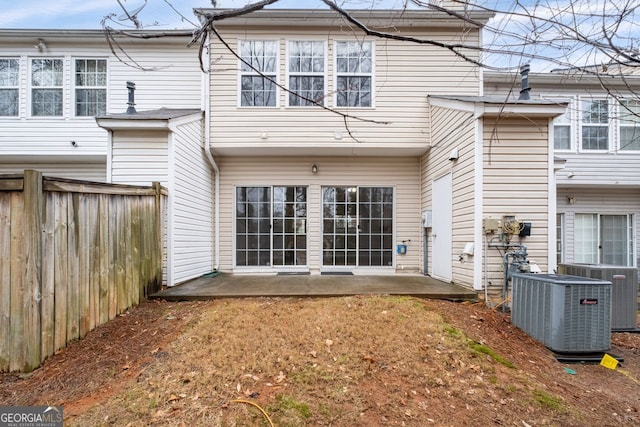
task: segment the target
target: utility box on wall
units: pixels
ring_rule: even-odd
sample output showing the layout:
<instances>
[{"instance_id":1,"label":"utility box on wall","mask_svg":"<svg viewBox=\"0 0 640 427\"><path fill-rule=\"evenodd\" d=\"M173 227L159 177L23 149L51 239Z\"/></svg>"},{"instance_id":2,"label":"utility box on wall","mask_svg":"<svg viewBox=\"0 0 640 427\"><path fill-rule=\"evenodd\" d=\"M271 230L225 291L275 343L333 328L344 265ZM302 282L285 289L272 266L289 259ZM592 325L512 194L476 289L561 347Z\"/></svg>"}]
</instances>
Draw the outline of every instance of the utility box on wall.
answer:
<instances>
[{"instance_id":1,"label":"utility box on wall","mask_svg":"<svg viewBox=\"0 0 640 427\"><path fill-rule=\"evenodd\" d=\"M633 267L629 267L594 264L568 264L559 264L558 270L560 274L565 274L604 280L612 283L612 313L611 328L615 331L631 331L637 329L637 303L638 281L638 273L637 269Z\"/></svg>"},{"instance_id":2,"label":"utility box on wall","mask_svg":"<svg viewBox=\"0 0 640 427\"><path fill-rule=\"evenodd\" d=\"M513 324L555 352L564 353L583 353L604 352L610 348L611 328L611 283L606 281L575 276L548 274L537 274L517 273L513 275L511 318Z\"/></svg>"}]
</instances>

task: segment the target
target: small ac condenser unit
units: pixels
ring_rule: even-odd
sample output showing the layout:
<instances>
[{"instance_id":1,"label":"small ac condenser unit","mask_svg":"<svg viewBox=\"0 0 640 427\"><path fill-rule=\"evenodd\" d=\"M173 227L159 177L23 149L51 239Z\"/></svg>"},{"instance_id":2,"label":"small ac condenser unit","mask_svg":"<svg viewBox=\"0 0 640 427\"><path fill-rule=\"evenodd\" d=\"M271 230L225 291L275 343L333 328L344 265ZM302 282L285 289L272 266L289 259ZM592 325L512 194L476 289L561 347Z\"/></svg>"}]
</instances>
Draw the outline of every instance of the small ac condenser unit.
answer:
<instances>
[{"instance_id":1,"label":"small ac condenser unit","mask_svg":"<svg viewBox=\"0 0 640 427\"><path fill-rule=\"evenodd\" d=\"M513 324L555 352L562 353L587 353L602 352L610 349L611 327L611 283L603 280L566 275L515 273L512 279L512 295L511 318Z\"/></svg>"},{"instance_id":2,"label":"small ac condenser unit","mask_svg":"<svg viewBox=\"0 0 640 427\"><path fill-rule=\"evenodd\" d=\"M558 273L605 280L612 282L612 315L611 326L613 331L632 331L637 330L637 303L638 281L638 270L633 267L616 266L597 264L580 264L568 263L558 265Z\"/></svg>"}]
</instances>

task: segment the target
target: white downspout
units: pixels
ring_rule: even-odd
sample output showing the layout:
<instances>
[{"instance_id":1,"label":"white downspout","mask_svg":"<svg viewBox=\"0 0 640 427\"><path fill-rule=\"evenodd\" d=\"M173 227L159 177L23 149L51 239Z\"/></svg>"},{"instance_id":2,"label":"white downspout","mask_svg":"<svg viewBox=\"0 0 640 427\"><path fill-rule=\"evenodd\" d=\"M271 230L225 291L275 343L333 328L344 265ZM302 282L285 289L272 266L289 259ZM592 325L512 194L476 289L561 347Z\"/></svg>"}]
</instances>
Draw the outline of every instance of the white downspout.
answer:
<instances>
[{"instance_id":1,"label":"white downspout","mask_svg":"<svg viewBox=\"0 0 640 427\"><path fill-rule=\"evenodd\" d=\"M210 97L210 66L209 37L208 34L206 42L207 48L204 52L204 62L208 69L203 78L203 88L202 93L205 95L201 101L205 114L205 125L204 134L205 138L204 145L204 149L205 155L213 170L214 175L214 271L219 270L220 258L220 241L219 237L220 221L220 211L219 207L220 197L220 170L211 152L211 135L210 106L211 102Z\"/></svg>"}]
</instances>

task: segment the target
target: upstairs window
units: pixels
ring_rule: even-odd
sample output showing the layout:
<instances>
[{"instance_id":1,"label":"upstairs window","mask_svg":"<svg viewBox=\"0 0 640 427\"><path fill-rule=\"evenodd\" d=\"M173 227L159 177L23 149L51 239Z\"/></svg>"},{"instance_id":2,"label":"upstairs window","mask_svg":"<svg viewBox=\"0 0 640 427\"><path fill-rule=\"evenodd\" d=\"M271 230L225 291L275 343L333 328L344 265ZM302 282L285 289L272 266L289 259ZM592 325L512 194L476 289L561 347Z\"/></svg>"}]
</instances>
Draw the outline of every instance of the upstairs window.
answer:
<instances>
[{"instance_id":1,"label":"upstairs window","mask_svg":"<svg viewBox=\"0 0 640 427\"><path fill-rule=\"evenodd\" d=\"M640 100L634 99L620 100L620 150L636 151L640 151Z\"/></svg>"},{"instance_id":2,"label":"upstairs window","mask_svg":"<svg viewBox=\"0 0 640 427\"><path fill-rule=\"evenodd\" d=\"M582 142L581 147L583 151L596 150L604 151L609 149L609 122L608 101L605 99L600 99L596 100L582 100L581 107L581 112Z\"/></svg>"},{"instance_id":3,"label":"upstairs window","mask_svg":"<svg viewBox=\"0 0 640 427\"><path fill-rule=\"evenodd\" d=\"M257 107L268 106L276 106L277 93L276 89L277 69L278 63L277 59L278 45L278 41L265 41L256 40L252 41L240 41L240 55L242 60L240 65L241 75L240 90L241 106L253 106Z\"/></svg>"},{"instance_id":4,"label":"upstairs window","mask_svg":"<svg viewBox=\"0 0 640 427\"><path fill-rule=\"evenodd\" d=\"M36 58L31 61L31 116L63 116L63 59Z\"/></svg>"},{"instance_id":5,"label":"upstairs window","mask_svg":"<svg viewBox=\"0 0 640 427\"><path fill-rule=\"evenodd\" d=\"M75 115L85 117L85 116L92 117L106 114L107 84L107 61L103 59L75 59Z\"/></svg>"},{"instance_id":6,"label":"upstairs window","mask_svg":"<svg viewBox=\"0 0 640 427\"><path fill-rule=\"evenodd\" d=\"M15 58L0 58L0 116L18 116L19 98L19 60Z\"/></svg>"},{"instance_id":7,"label":"upstairs window","mask_svg":"<svg viewBox=\"0 0 640 427\"><path fill-rule=\"evenodd\" d=\"M571 109L569 106L564 114L555 118L553 121L554 143L554 150L571 150Z\"/></svg>"},{"instance_id":8,"label":"upstairs window","mask_svg":"<svg viewBox=\"0 0 640 427\"><path fill-rule=\"evenodd\" d=\"M373 63L372 58L373 46L372 42L349 42L336 42L336 105L339 107L372 107L372 95Z\"/></svg>"},{"instance_id":9,"label":"upstairs window","mask_svg":"<svg viewBox=\"0 0 640 427\"><path fill-rule=\"evenodd\" d=\"M324 105L325 75L324 77L325 63L325 44L321 41L291 41L289 45L289 90L293 93L289 93L289 106L311 106L315 105L312 101Z\"/></svg>"}]
</instances>

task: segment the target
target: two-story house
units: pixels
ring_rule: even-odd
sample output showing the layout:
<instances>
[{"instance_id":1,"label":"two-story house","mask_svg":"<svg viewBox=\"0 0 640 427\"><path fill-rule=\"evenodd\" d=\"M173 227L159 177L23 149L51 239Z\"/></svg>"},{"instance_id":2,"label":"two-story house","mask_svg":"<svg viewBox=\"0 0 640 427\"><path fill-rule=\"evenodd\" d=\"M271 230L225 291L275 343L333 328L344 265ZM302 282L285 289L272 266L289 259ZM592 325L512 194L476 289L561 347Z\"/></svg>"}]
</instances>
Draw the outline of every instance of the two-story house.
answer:
<instances>
[{"instance_id":1,"label":"two-story house","mask_svg":"<svg viewBox=\"0 0 640 427\"><path fill-rule=\"evenodd\" d=\"M202 105L202 90L203 76L199 68L197 48L185 48L191 38L182 36L143 39L134 37L116 36L108 41L103 30L0 30L0 173L16 173L28 168L38 169L47 174L61 177L111 182L109 134L96 125L94 117L127 110L127 81L135 82L137 91L136 109L146 110L164 107L200 109ZM128 182L126 176L116 182Z\"/></svg>"},{"instance_id":2,"label":"two-story house","mask_svg":"<svg viewBox=\"0 0 640 427\"><path fill-rule=\"evenodd\" d=\"M545 272L555 261L555 252L549 248L555 241L555 213L548 200L555 200L554 165L548 129L552 118L563 113L566 106L553 100L507 100L484 96L480 67L481 26L493 15L480 10L468 10L473 23L431 10L370 10L349 12L358 22L387 35L367 35L334 10L260 10L216 21L203 52L209 68L203 89L195 95L179 83L199 73L197 52L183 47L156 52L152 41L138 52L156 66L153 72L124 68L107 51L107 108L93 111L105 149L95 149L104 159L104 180L116 183L165 182L169 190L167 229L167 281L170 286L214 269L230 273L425 274L482 291L504 287L505 251L526 248L527 254ZM25 80L33 68L31 57L39 54L36 40L24 41L4 58L19 58L18 115L2 123L40 129L41 137L32 137L33 167L46 168L46 158L37 153L53 147L64 160L87 144L61 130L50 147L42 134L48 124L83 123L93 131L91 119L76 116L83 93L77 69L75 49L85 41L68 42L65 49L46 52L62 59L62 87L54 86L62 98L62 117L33 118L39 107L31 105L41 80L51 84L53 77L37 77L30 83ZM136 115L125 114L127 80L136 81ZM22 170L30 157L15 157L15 170ZM204 122L194 100L202 95ZM221 13L215 9L199 9L197 15ZM0 151L12 144L2 139Z\"/></svg>"},{"instance_id":3,"label":"two-story house","mask_svg":"<svg viewBox=\"0 0 640 427\"><path fill-rule=\"evenodd\" d=\"M557 253L556 264L566 263L604 264L636 267L638 257L640 206L640 128L638 91L640 87L640 77L631 73L631 69L611 65L606 71L599 67L591 75L574 70L558 70L547 73L530 74L531 96L538 99L561 99L569 103L567 111L553 121L552 144L556 159L565 165L556 172L557 196L556 201ZM484 85L486 93L505 96L510 91L514 76L504 73L485 73Z\"/></svg>"}]
</instances>

